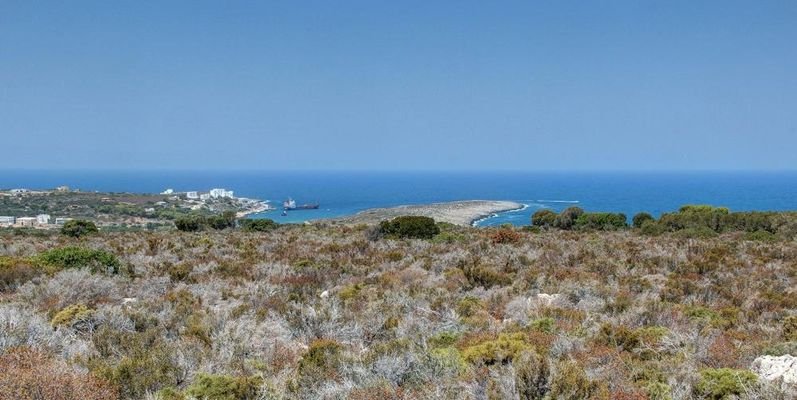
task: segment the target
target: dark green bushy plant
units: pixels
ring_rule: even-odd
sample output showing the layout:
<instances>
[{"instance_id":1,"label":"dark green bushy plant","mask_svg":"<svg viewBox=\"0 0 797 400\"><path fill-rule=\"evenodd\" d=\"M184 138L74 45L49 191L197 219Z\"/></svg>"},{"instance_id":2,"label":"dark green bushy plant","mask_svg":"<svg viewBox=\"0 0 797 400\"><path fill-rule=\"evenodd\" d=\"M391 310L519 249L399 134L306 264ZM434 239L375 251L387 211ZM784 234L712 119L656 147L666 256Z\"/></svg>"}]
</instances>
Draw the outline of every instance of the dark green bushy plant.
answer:
<instances>
[{"instance_id":1,"label":"dark green bushy plant","mask_svg":"<svg viewBox=\"0 0 797 400\"><path fill-rule=\"evenodd\" d=\"M271 231L280 226L273 220L266 218L262 219L246 219L240 221L243 231L254 232L266 232Z\"/></svg>"},{"instance_id":2,"label":"dark green bushy plant","mask_svg":"<svg viewBox=\"0 0 797 400\"><path fill-rule=\"evenodd\" d=\"M388 221L382 221L380 224L380 233L387 237L407 238L430 239L441 232L433 218L421 216L401 216Z\"/></svg>"},{"instance_id":3,"label":"dark green bushy plant","mask_svg":"<svg viewBox=\"0 0 797 400\"><path fill-rule=\"evenodd\" d=\"M114 254L101 250L97 250L79 247L63 247L45 251L37 256L36 260L46 268L56 272L63 269L82 268L86 267L90 268L92 272L101 272L118 273L121 264Z\"/></svg>"},{"instance_id":4,"label":"dark green bushy plant","mask_svg":"<svg viewBox=\"0 0 797 400\"><path fill-rule=\"evenodd\" d=\"M229 400L245 400L257 398L262 379L258 377L237 377L222 375L198 374L191 386L185 392L190 396L198 399Z\"/></svg>"},{"instance_id":5,"label":"dark green bushy plant","mask_svg":"<svg viewBox=\"0 0 797 400\"><path fill-rule=\"evenodd\" d=\"M91 234L98 233L98 228L93 222L84 220L71 220L64 223L61 229L61 233L67 236L74 237L76 238Z\"/></svg>"},{"instance_id":6,"label":"dark green bushy plant","mask_svg":"<svg viewBox=\"0 0 797 400\"><path fill-rule=\"evenodd\" d=\"M622 229L627 227L627 219L624 213L610 213L602 212L600 213L583 213L577 218L574 225L577 229L588 230L615 230Z\"/></svg>"},{"instance_id":7,"label":"dark green bushy plant","mask_svg":"<svg viewBox=\"0 0 797 400\"><path fill-rule=\"evenodd\" d=\"M554 226L557 216L555 212L549 209L540 209L533 214L531 220L532 226L534 226L542 228L546 228Z\"/></svg>"},{"instance_id":8,"label":"dark green bushy plant","mask_svg":"<svg viewBox=\"0 0 797 400\"><path fill-rule=\"evenodd\" d=\"M632 224L634 228L642 228L643 225L647 222L651 221L655 221L654 217L650 214L646 212L641 212L636 214L635 214L632 220Z\"/></svg>"},{"instance_id":9,"label":"dark green bushy plant","mask_svg":"<svg viewBox=\"0 0 797 400\"><path fill-rule=\"evenodd\" d=\"M203 229L207 223L207 219L201 216L192 215L178 218L174 221L176 228L181 231L190 232L194 232L199 231Z\"/></svg>"},{"instance_id":10,"label":"dark green bushy plant","mask_svg":"<svg viewBox=\"0 0 797 400\"><path fill-rule=\"evenodd\" d=\"M574 207L567 208L560 213L557 217L554 222L554 226L561 229L568 230L572 229L574 226L578 217L584 214L584 210L579 207Z\"/></svg>"}]
</instances>

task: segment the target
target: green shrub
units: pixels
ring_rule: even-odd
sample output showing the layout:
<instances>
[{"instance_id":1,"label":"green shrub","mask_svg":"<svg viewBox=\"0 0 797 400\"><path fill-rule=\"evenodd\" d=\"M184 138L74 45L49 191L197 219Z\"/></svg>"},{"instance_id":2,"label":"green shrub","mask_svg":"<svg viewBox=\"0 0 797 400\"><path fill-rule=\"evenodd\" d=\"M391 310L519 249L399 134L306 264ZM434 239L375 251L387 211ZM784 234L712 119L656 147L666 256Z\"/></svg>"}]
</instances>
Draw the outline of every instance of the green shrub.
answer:
<instances>
[{"instance_id":1,"label":"green shrub","mask_svg":"<svg viewBox=\"0 0 797 400\"><path fill-rule=\"evenodd\" d=\"M746 370L736 370L728 368L722 368L718 369L705 369L700 372L700 378L694 388L695 394L704 397L715 400L729 399L744 394L756 384L757 378L755 374Z\"/></svg>"},{"instance_id":2,"label":"green shrub","mask_svg":"<svg viewBox=\"0 0 797 400\"><path fill-rule=\"evenodd\" d=\"M511 282L511 278L508 274L498 271L491 267L478 264L470 264L463 266L462 271L468 281L469 284L476 287L481 286L488 289L494 285L498 285L500 286L509 284Z\"/></svg>"},{"instance_id":3,"label":"green shrub","mask_svg":"<svg viewBox=\"0 0 797 400\"><path fill-rule=\"evenodd\" d=\"M354 298L359 294L363 287L362 283L356 283L358 284L353 284L345 286L339 291L338 296L341 300L345 301L350 300Z\"/></svg>"},{"instance_id":4,"label":"green shrub","mask_svg":"<svg viewBox=\"0 0 797 400\"><path fill-rule=\"evenodd\" d=\"M432 336L428 340L429 345L434 348L440 348L452 346L459 340L460 336L457 332L445 331Z\"/></svg>"},{"instance_id":5,"label":"green shrub","mask_svg":"<svg viewBox=\"0 0 797 400\"><path fill-rule=\"evenodd\" d=\"M713 230L707 227L691 227L676 231L673 236L684 239L704 239L713 238L719 235Z\"/></svg>"},{"instance_id":6,"label":"green shrub","mask_svg":"<svg viewBox=\"0 0 797 400\"><path fill-rule=\"evenodd\" d=\"M171 387L158 391L155 395L155 400L186 400L185 395L176 389Z\"/></svg>"},{"instance_id":7,"label":"green shrub","mask_svg":"<svg viewBox=\"0 0 797 400\"><path fill-rule=\"evenodd\" d=\"M205 217L197 215L190 215L175 219L174 223L177 229L181 231L190 232L194 232L199 231L204 229L207 224L207 220Z\"/></svg>"},{"instance_id":8,"label":"green shrub","mask_svg":"<svg viewBox=\"0 0 797 400\"><path fill-rule=\"evenodd\" d=\"M97 233L98 229L96 225L92 222L84 220L70 220L65 222L61 229L61 233L67 236L78 238L87 235Z\"/></svg>"},{"instance_id":9,"label":"green shrub","mask_svg":"<svg viewBox=\"0 0 797 400\"><path fill-rule=\"evenodd\" d=\"M531 218L531 225L541 228L548 228L554 226L557 218L557 214L553 211L549 209L540 209L533 214Z\"/></svg>"},{"instance_id":10,"label":"green shrub","mask_svg":"<svg viewBox=\"0 0 797 400\"><path fill-rule=\"evenodd\" d=\"M325 339L317 339L311 343L308 349L299 361L298 370L299 374L307 378L311 381L324 379L330 376L340 365L343 348L339 343L333 340Z\"/></svg>"},{"instance_id":11,"label":"green shrub","mask_svg":"<svg viewBox=\"0 0 797 400\"><path fill-rule=\"evenodd\" d=\"M463 359L461 354L456 348L450 347L444 347L442 348L436 348L430 351L429 356L430 360L434 363L436 367L452 371L458 373L466 370L468 366Z\"/></svg>"},{"instance_id":12,"label":"green shrub","mask_svg":"<svg viewBox=\"0 0 797 400\"><path fill-rule=\"evenodd\" d=\"M455 309L458 314L463 317L469 317L474 315L478 310L482 309L482 302L478 298L471 296L466 296L460 300L457 304Z\"/></svg>"},{"instance_id":13,"label":"green shrub","mask_svg":"<svg viewBox=\"0 0 797 400\"><path fill-rule=\"evenodd\" d=\"M744 233L744 240L766 242L774 242L778 240L778 237L774 234L770 232L763 230L756 230L758 231Z\"/></svg>"},{"instance_id":14,"label":"green shrub","mask_svg":"<svg viewBox=\"0 0 797 400\"><path fill-rule=\"evenodd\" d=\"M563 400L582 400L591 398L594 393L598 391L595 384L589 380L583 369L579 365L572 361L562 361L557 365L556 372L552 380L550 394L552 399Z\"/></svg>"},{"instance_id":15,"label":"green shrub","mask_svg":"<svg viewBox=\"0 0 797 400\"><path fill-rule=\"evenodd\" d=\"M272 220L267 218L262 219L247 219L241 220L241 225L243 230L249 232L268 232L273 230L279 227L279 224Z\"/></svg>"},{"instance_id":16,"label":"green shrub","mask_svg":"<svg viewBox=\"0 0 797 400\"><path fill-rule=\"evenodd\" d=\"M174 282L186 281L193 270L193 266L188 263L179 263L177 264L168 266L167 272L171 280Z\"/></svg>"},{"instance_id":17,"label":"green shrub","mask_svg":"<svg viewBox=\"0 0 797 400\"><path fill-rule=\"evenodd\" d=\"M41 270L27 260L18 259L4 256L0 256L0 292L12 290L37 276L41 274Z\"/></svg>"},{"instance_id":18,"label":"green shrub","mask_svg":"<svg viewBox=\"0 0 797 400\"><path fill-rule=\"evenodd\" d=\"M90 319L93 315L95 311L82 304L75 304L68 306L55 314L51 321L51 325L54 327L61 327L59 326L71 327L76 323Z\"/></svg>"},{"instance_id":19,"label":"green shrub","mask_svg":"<svg viewBox=\"0 0 797 400\"><path fill-rule=\"evenodd\" d=\"M211 216L206 219L208 225L212 228L217 230L221 230L229 228L234 228L236 224L236 213L233 211L224 211L221 215L217 215Z\"/></svg>"},{"instance_id":20,"label":"green shrub","mask_svg":"<svg viewBox=\"0 0 797 400\"><path fill-rule=\"evenodd\" d=\"M487 340L466 348L463 351L463 358L467 361L476 364L492 365L493 364L510 362L519 354L523 351L534 349L526 342L526 336L522 333L507 334L501 333L497 339L493 340Z\"/></svg>"},{"instance_id":21,"label":"green shrub","mask_svg":"<svg viewBox=\"0 0 797 400\"><path fill-rule=\"evenodd\" d=\"M531 322L529 326L532 330L548 333L553 333L555 329L555 319L548 317L544 317L538 319Z\"/></svg>"},{"instance_id":22,"label":"green shrub","mask_svg":"<svg viewBox=\"0 0 797 400\"><path fill-rule=\"evenodd\" d=\"M550 389L549 384L549 378L550 372L547 360L534 351L526 350L519 353L513 362L515 373L515 389L518 395L521 400L540 400L544 398L546 394Z\"/></svg>"},{"instance_id":23,"label":"green shrub","mask_svg":"<svg viewBox=\"0 0 797 400\"><path fill-rule=\"evenodd\" d=\"M654 217L650 214L646 212L641 212L636 214L635 214L632 220L632 224L634 228L641 228L647 222L655 221Z\"/></svg>"},{"instance_id":24,"label":"green shrub","mask_svg":"<svg viewBox=\"0 0 797 400\"><path fill-rule=\"evenodd\" d=\"M115 255L105 251L79 247L64 247L49 250L39 254L36 258L37 262L51 272L56 272L63 269L88 268L93 272L118 273L121 264Z\"/></svg>"},{"instance_id":25,"label":"green shrub","mask_svg":"<svg viewBox=\"0 0 797 400\"><path fill-rule=\"evenodd\" d=\"M386 237L399 238L431 239L441 231L432 218L420 216L401 216L388 221L382 221L380 224L380 233Z\"/></svg>"},{"instance_id":26,"label":"green shrub","mask_svg":"<svg viewBox=\"0 0 797 400\"><path fill-rule=\"evenodd\" d=\"M641 233L645 235L652 236L658 236L666 232L667 232L667 228L659 222L653 221L645 221L641 226Z\"/></svg>"},{"instance_id":27,"label":"green shrub","mask_svg":"<svg viewBox=\"0 0 797 400\"><path fill-rule=\"evenodd\" d=\"M174 352L171 345L165 342L165 332L157 329L149 329L144 332L130 332L118 330L108 327L102 327L92 335L91 339L99 354L88 359L86 365L93 374L107 380L118 387L123 398L140 399L145 397L148 393L153 393L165 388L177 386L185 374L176 363Z\"/></svg>"},{"instance_id":28,"label":"green shrub","mask_svg":"<svg viewBox=\"0 0 797 400\"><path fill-rule=\"evenodd\" d=\"M785 340L790 341L797 341L797 315L792 315L784 318L782 324L782 333Z\"/></svg>"},{"instance_id":29,"label":"green shrub","mask_svg":"<svg viewBox=\"0 0 797 400\"><path fill-rule=\"evenodd\" d=\"M627 227L627 217L621 213L611 213L601 212L599 213L583 213L578 216L574 224L574 227L581 230L597 230L606 231L623 229Z\"/></svg>"},{"instance_id":30,"label":"green shrub","mask_svg":"<svg viewBox=\"0 0 797 400\"><path fill-rule=\"evenodd\" d=\"M262 384L262 379L256 376L248 377L236 377L225 375L198 374L193 382L186 390L186 394L192 397L202 400L248 400L258 398L259 389Z\"/></svg>"},{"instance_id":31,"label":"green shrub","mask_svg":"<svg viewBox=\"0 0 797 400\"><path fill-rule=\"evenodd\" d=\"M575 224L577 219L583 214L584 214L584 210L579 207L572 206L565 209L558 215L554 222L554 226L561 229L565 230L569 230L573 228Z\"/></svg>"}]
</instances>

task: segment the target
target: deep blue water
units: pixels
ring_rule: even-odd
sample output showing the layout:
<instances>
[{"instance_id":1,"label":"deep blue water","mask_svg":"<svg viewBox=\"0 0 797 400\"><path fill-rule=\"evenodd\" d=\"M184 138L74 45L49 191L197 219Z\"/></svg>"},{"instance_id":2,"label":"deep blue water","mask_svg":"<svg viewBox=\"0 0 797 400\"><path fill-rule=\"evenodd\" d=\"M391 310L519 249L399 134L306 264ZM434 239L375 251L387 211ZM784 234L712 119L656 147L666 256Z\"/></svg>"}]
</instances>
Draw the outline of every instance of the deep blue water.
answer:
<instances>
[{"instance_id":1,"label":"deep blue water","mask_svg":"<svg viewBox=\"0 0 797 400\"><path fill-rule=\"evenodd\" d=\"M86 191L159 192L165 189L207 191L215 186L235 190L236 196L270 199L278 207L286 197L293 197L299 203L320 202L320 210L294 211L283 218L278 211L260 215L281 222L293 222L351 214L364 209L409 204L472 199L513 200L530 206L522 211L505 213L483 221L479 225L495 225L505 223L527 225L534 210L544 207L560 210L574 204L590 211L624 212L630 217L638 211L648 211L655 215L675 209L684 204L698 203L726 206L734 210L797 210L797 172L608 173L436 172L280 172L246 171L203 172L168 171L0 171L0 188L22 187L40 189L66 185Z\"/></svg>"}]
</instances>

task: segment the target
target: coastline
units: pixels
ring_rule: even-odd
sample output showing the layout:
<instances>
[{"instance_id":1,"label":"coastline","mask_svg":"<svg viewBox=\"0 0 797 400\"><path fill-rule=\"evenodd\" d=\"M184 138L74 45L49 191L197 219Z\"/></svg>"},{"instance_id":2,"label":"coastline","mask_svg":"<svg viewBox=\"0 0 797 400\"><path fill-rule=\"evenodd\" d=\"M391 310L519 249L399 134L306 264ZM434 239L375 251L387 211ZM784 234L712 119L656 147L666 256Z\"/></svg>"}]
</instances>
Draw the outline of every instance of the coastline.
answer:
<instances>
[{"instance_id":1,"label":"coastline","mask_svg":"<svg viewBox=\"0 0 797 400\"><path fill-rule=\"evenodd\" d=\"M346 224L373 224L387 219L391 219L400 216L414 215L431 217L440 222L445 222L462 226L473 226L481 220L492 217L500 213L524 209L527 205L510 201L486 200L468 200L462 201L407 205L393 207L368 209L349 216L315 220L311 222L330 222Z\"/></svg>"},{"instance_id":2,"label":"coastline","mask_svg":"<svg viewBox=\"0 0 797 400\"><path fill-rule=\"evenodd\" d=\"M500 211L495 212L488 215L482 216L475 219L471 221L470 226L474 227L478 227L478 224L483 221L499 216L498 214L511 212L522 211L528 208L529 206L528 204L518 203L522 207L517 208Z\"/></svg>"}]
</instances>

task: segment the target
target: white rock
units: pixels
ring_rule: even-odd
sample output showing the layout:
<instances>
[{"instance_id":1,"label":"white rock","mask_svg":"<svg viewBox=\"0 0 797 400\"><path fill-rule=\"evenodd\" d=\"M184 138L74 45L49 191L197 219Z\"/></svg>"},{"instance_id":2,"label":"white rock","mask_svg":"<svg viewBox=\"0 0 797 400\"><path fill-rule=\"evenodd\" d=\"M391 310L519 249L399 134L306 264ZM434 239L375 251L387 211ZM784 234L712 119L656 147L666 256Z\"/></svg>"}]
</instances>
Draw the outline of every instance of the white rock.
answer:
<instances>
[{"instance_id":1,"label":"white rock","mask_svg":"<svg viewBox=\"0 0 797 400\"><path fill-rule=\"evenodd\" d=\"M132 303L136 303L137 302L137 298L123 298L122 303L124 305Z\"/></svg>"},{"instance_id":2,"label":"white rock","mask_svg":"<svg viewBox=\"0 0 797 400\"><path fill-rule=\"evenodd\" d=\"M320 294L321 299L322 298L326 298L330 295L329 294L328 290L326 290L324 291Z\"/></svg>"},{"instance_id":3,"label":"white rock","mask_svg":"<svg viewBox=\"0 0 797 400\"><path fill-rule=\"evenodd\" d=\"M561 299L562 295L560 294L552 294L540 293L535 296L529 299L529 303L535 303L542 306L549 306Z\"/></svg>"},{"instance_id":4,"label":"white rock","mask_svg":"<svg viewBox=\"0 0 797 400\"><path fill-rule=\"evenodd\" d=\"M755 359L752 364L752 370L758 374L763 379L769 381L776 381L782 379L781 387L785 389L790 387L797 390L797 357L789 355L784 355L779 357L771 356L762 356Z\"/></svg>"}]
</instances>

